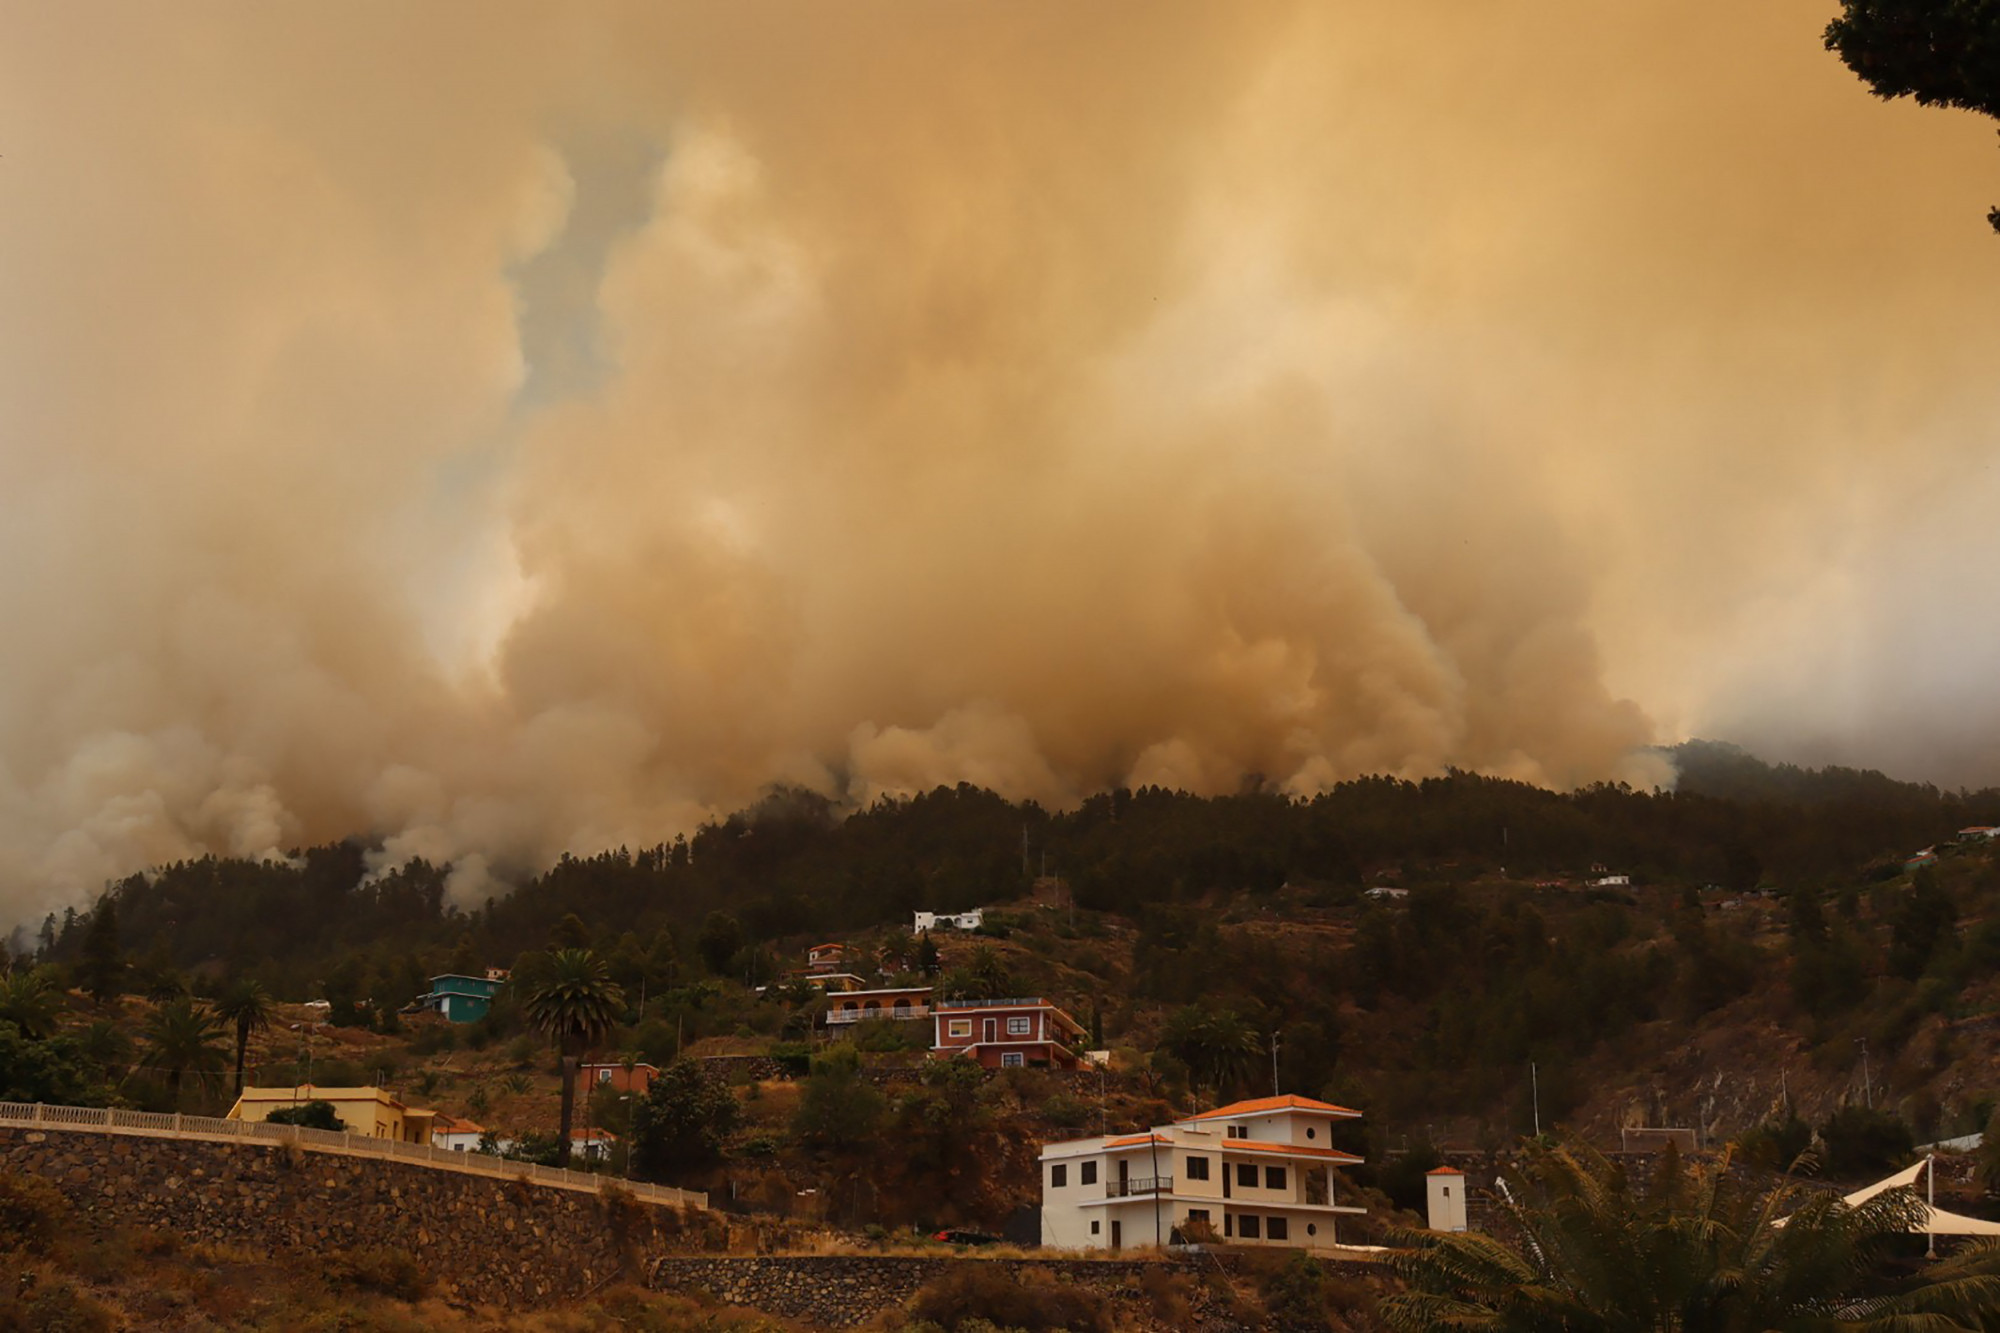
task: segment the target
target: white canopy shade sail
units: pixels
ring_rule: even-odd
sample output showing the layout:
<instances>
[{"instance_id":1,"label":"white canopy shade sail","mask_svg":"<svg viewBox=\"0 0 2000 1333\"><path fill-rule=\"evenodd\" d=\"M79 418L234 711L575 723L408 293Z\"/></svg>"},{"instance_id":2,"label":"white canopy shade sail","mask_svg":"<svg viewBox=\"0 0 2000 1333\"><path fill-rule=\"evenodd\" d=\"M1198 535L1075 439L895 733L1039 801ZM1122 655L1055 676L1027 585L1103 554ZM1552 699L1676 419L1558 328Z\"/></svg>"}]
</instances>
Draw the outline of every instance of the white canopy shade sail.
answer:
<instances>
[{"instance_id":1,"label":"white canopy shade sail","mask_svg":"<svg viewBox=\"0 0 2000 1333\"><path fill-rule=\"evenodd\" d=\"M1912 1234L1980 1236L2000 1236L2000 1222L1968 1217L1938 1208L1926 1199L1923 1217L1911 1229ZM1887 1190L1902 1187L1913 1187L1931 1164L1933 1158L1926 1156L1923 1160L1874 1183L1842 1196L1849 1206L1857 1206ZM1787 1219L1780 1219L1775 1225L1782 1226ZM1926 1180L1926 1187L1932 1187L1934 1182Z\"/></svg>"}]
</instances>

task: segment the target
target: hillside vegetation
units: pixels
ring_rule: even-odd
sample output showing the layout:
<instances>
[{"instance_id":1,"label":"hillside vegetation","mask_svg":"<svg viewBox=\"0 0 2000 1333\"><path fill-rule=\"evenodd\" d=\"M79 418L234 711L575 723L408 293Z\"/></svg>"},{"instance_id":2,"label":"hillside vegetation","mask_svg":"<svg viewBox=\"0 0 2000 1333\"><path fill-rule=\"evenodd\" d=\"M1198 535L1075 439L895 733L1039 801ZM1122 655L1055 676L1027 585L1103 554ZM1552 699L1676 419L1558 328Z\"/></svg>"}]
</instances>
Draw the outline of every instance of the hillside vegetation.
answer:
<instances>
[{"instance_id":1,"label":"hillside vegetation","mask_svg":"<svg viewBox=\"0 0 2000 1333\"><path fill-rule=\"evenodd\" d=\"M0 997L0 1095L218 1110L230 1097L227 1060L186 1062L142 1035L185 990L211 996L253 978L284 1004L323 998L325 1012L286 1008L249 1036L245 1065L256 1083L387 1081L409 1100L470 1118L538 1149L556 1125L556 1064L510 986L486 1020L468 1026L397 1015L433 973L509 964L526 977L549 946L582 947L605 959L624 999L603 1053L665 1065L682 1054L772 1054L794 1079L740 1078L717 1154L674 1164L675 1178L772 1211L848 1225L999 1224L1032 1199L1040 1140L1138 1126L1216 1099L1264 1093L1277 1086L1363 1108L1361 1184L1411 1202L1409 1171L1434 1143L1495 1147L1535 1128L1569 1125L1613 1147L1629 1125L1681 1125L1710 1140L1759 1132L1779 1146L1853 1102L1885 1112L1917 1139L1983 1128L2000 1087L2000 869L1988 844L1956 832L2000 820L2000 793L1948 793L1847 770L1773 768L1727 746L1683 746L1678 792L1599 787L1563 794L1461 773L1419 783L1370 778L1304 802L1257 790L1226 798L1118 790L1057 814L961 786L839 817L824 800L790 791L669 845L563 860L500 900L460 906L446 900L447 866L375 868L360 841L300 850L289 864L205 859L126 879L87 911L47 922ZM1070 1009L1115 1062L1095 1087L1028 1072L987 1080L918 1072L927 1025L870 1024L836 1051L813 1022L825 1001L784 976L823 938L851 945L850 968L884 984L934 981L946 995L1042 994ZM935 956L907 933L911 909L990 908L979 935L937 934ZM601 1094L582 1113L623 1135L634 1107ZM57 1002L41 1024L10 1011L30 978ZM1912 853L1935 844L1936 864L1906 871Z\"/></svg>"}]
</instances>

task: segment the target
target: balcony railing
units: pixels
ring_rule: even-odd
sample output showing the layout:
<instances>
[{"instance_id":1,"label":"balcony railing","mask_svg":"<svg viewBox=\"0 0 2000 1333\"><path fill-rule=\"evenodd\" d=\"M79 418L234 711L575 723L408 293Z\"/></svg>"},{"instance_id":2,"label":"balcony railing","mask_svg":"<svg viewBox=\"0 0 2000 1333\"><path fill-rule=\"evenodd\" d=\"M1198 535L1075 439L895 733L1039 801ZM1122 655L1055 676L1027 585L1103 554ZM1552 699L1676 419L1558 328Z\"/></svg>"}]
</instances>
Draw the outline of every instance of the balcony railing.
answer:
<instances>
[{"instance_id":1,"label":"balcony railing","mask_svg":"<svg viewBox=\"0 0 2000 1333\"><path fill-rule=\"evenodd\" d=\"M1039 1006L1045 1002L1039 997L1003 997L984 999L950 999L939 1001L937 1008L975 1008Z\"/></svg>"},{"instance_id":2,"label":"balcony railing","mask_svg":"<svg viewBox=\"0 0 2000 1333\"><path fill-rule=\"evenodd\" d=\"M1127 1197L1160 1193L1171 1193L1173 1186L1172 1177L1156 1177L1152 1178L1134 1178L1108 1181L1106 1185L1106 1197Z\"/></svg>"},{"instance_id":3,"label":"balcony railing","mask_svg":"<svg viewBox=\"0 0 2000 1333\"><path fill-rule=\"evenodd\" d=\"M880 1007L873 1009L829 1009L825 1015L825 1022L830 1025L854 1024L862 1021L878 1019L897 1020L911 1020L929 1017L932 1011L927 1005L908 1005L900 1008Z\"/></svg>"}]
</instances>

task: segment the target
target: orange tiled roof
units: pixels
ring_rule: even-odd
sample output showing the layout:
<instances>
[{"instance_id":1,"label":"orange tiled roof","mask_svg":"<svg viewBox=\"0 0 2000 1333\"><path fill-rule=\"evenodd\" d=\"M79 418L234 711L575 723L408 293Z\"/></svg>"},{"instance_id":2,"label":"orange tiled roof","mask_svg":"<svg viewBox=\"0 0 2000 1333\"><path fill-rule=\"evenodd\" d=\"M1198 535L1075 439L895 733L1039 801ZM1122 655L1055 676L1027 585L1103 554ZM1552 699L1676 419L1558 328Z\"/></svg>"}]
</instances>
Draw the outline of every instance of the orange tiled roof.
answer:
<instances>
[{"instance_id":1,"label":"orange tiled roof","mask_svg":"<svg viewBox=\"0 0 2000 1333\"><path fill-rule=\"evenodd\" d=\"M1463 1176L1463 1172L1447 1165L1432 1169L1425 1174L1429 1175L1446 1175Z\"/></svg>"},{"instance_id":2,"label":"orange tiled roof","mask_svg":"<svg viewBox=\"0 0 2000 1333\"><path fill-rule=\"evenodd\" d=\"M1138 1145L1157 1144L1172 1146L1173 1140L1158 1135L1141 1133L1107 1141L1104 1145L1106 1149Z\"/></svg>"},{"instance_id":3,"label":"orange tiled roof","mask_svg":"<svg viewBox=\"0 0 2000 1333\"><path fill-rule=\"evenodd\" d=\"M1246 1150L1318 1157L1349 1163L1360 1163L1363 1158L1335 1149L1242 1139L1229 1139L1216 1146L1224 1153Z\"/></svg>"},{"instance_id":4,"label":"orange tiled roof","mask_svg":"<svg viewBox=\"0 0 2000 1333\"><path fill-rule=\"evenodd\" d=\"M1249 1100L1234 1103L1185 1118L1190 1121L1232 1117L1291 1109L1312 1111L1359 1117L1359 1112L1348 1108L1291 1094L1281 1096Z\"/></svg>"}]
</instances>

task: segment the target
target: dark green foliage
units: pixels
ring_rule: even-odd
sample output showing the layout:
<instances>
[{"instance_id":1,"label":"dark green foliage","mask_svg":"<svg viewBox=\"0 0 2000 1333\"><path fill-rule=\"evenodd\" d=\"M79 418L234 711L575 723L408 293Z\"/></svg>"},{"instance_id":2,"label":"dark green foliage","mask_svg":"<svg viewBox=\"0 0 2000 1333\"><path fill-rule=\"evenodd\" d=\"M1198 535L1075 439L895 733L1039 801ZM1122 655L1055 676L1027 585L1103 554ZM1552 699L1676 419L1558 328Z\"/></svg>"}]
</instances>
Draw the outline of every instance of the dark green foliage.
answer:
<instances>
[{"instance_id":1,"label":"dark green foliage","mask_svg":"<svg viewBox=\"0 0 2000 1333\"><path fill-rule=\"evenodd\" d=\"M1876 1174L1906 1165L1914 1154L1914 1139L1909 1125L1887 1111L1851 1104L1838 1109L1817 1131L1826 1149L1825 1171L1834 1178L1851 1179Z\"/></svg>"},{"instance_id":2,"label":"dark green foliage","mask_svg":"<svg viewBox=\"0 0 2000 1333\"><path fill-rule=\"evenodd\" d=\"M265 1122L338 1132L346 1128L332 1104L324 1100L314 1099L296 1106L271 1112L265 1116Z\"/></svg>"},{"instance_id":3,"label":"dark green foliage","mask_svg":"<svg viewBox=\"0 0 2000 1333\"><path fill-rule=\"evenodd\" d=\"M74 1222L72 1207L56 1187L38 1177L0 1174L0 1250L38 1256L48 1255Z\"/></svg>"},{"instance_id":4,"label":"dark green foliage","mask_svg":"<svg viewBox=\"0 0 2000 1333\"><path fill-rule=\"evenodd\" d=\"M631 1169L637 1179L668 1183L687 1172L714 1164L739 1117L738 1103L725 1084L705 1072L697 1062L679 1057L666 1064L651 1082L647 1094L632 1110Z\"/></svg>"},{"instance_id":5,"label":"dark green foliage","mask_svg":"<svg viewBox=\"0 0 2000 1333\"><path fill-rule=\"evenodd\" d=\"M102 1069L73 1037L61 1036L38 1040L27 1037L12 1023L0 1020L0 1100L76 1105L105 1105L111 1093L101 1080Z\"/></svg>"},{"instance_id":6,"label":"dark green foliage","mask_svg":"<svg viewBox=\"0 0 2000 1333\"><path fill-rule=\"evenodd\" d=\"M554 1041L563 1058L560 1112L558 1165L567 1166L571 1145L577 1060L611 1031L623 1009L623 991L611 980L604 962L586 949L573 947L554 950L535 972L525 1003L527 1015L536 1028Z\"/></svg>"},{"instance_id":7,"label":"dark green foliage","mask_svg":"<svg viewBox=\"0 0 2000 1333\"><path fill-rule=\"evenodd\" d=\"M1812 1128L1792 1111L1783 1118L1768 1120L1743 1135L1737 1146L1738 1152L1747 1162L1771 1171L1791 1171L1799 1159L1812 1145Z\"/></svg>"},{"instance_id":8,"label":"dark green foliage","mask_svg":"<svg viewBox=\"0 0 2000 1333\"><path fill-rule=\"evenodd\" d=\"M1911 96L1921 104L1957 107L2000 119L2000 0L1843 0L1842 13L1825 30L1825 44L1881 98ZM1987 215L1994 228L2000 231L2000 207Z\"/></svg>"},{"instance_id":9,"label":"dark green foliage","mask_svg":"<svg viewBox=\"0 0 2000 1333\"><path fill-rule=\"evenodd\" d=\"M272 1012L271 998L260 982L253 978L241 978L224 987L214 1004L215 1014L233 1029L235 1041L235 1089L240 1095L243 1085L245 1057L250 1036L255 1031L269 1029Z\"/></svg>"},{"instance_id":10,"label":"dark green foliage","mask_svg":"<svg viewBox=\"0 0 2000 1333\"><path fill-rule=\"evenodd\" d=\"M746 944L740 922L734 917L721 911L711 911L704 921L697 942L697 950L711 973L726 975L730 972L731 961L742 951Z\"/></svg>"},{"instance_id":11,"label":"dark green foliage","mask_svg":"<svg viewBox=\"0 0 2000 1333\"><path fill-rule=\"evenodd\" d=\"M1689 1167L1670 1151L1642 1181L1587 1148L1570 1147L1536 1151L1509 1178L1504 1234L1404 1232L1395 1265L1407 1288L1380 1303L1382 1318L1397 1333L1427 1333L1444 1328L1484 1329L1500 1333L1582 1333L1616 1329L1802 1330L1840 1327L1923 1328L1945 1333L1978 1333L1984 1313L2000 1306L2000 1251L1975 1249L1906 1277L1907 1267L1891 1264L1922 1206L1908 1189L1887 1191L1852 1209L1835 1195L1788 1185L1772 1191L1731 1171L1729 1160ZM1883 1324L1833 1322L1862 1314Z\"/></svg>"},{"instance_id":12,"label":"dark green foliage","mask_svg":"<svg viewBox=\"0 0 2000 1333\"><path fill-rule=\"evenodd\" d=\"M23 1035L31 1039L45 1038L55 1031L58 1015L64 1007L64 998L44 968L17 970L0 978L0 1021L12 1024Z\"/></svg>"},{"instance_id":13,"label":"dark green foliage","mask_svg":"<svg viewBox=\"0 0 2000 1333\"><path fill-rule=\"evenodd\" d=\"M149 1018L143 1032L145 1063L151 1072L162 1077L177 1103L185 1078L190 1074L203 1081L227 1067L227 1058L219 1044L223 1034L223 1022L208 1008L184 996L160 1005Z\"/></svg>"},{"instance_id":14,"label":"dark green foliage","mask_svg":"<svg viewBox=\"0 0 2000 1333\"><path fill-rule=\"evenodd\" d=\"M1293 1253L1278 1271L1264 1282L1262 1292L1267 1313L1274 1328L1292 1333L1319 1333L1332 1328L1327 1315L1335 1302L1335 1285L1330 1274L1319 1262L1303 1251Z\"/></svg>"},{"instance_id":15,"label":"dark green foliage","mask_svg":"<svg viewBox=\"0 0 2000 1333\"><path fill-rule=\"evenodd\" d=\"M1435 1146L1429 1143L1418 1143L1382 1163L1374 1172L1378 1185L1399 1208L1421 1214L1427 1206L1427 1172L1445 1164L1444 1159Z\"/></svg>"},{"instance_id":16,"label":"dark green foliage","mask_svg":"<svg viewBox=\"0 0 2000 1333\"><path fill-rule=\"evenodd\" d=\"M1934 868L1925 866L1913 876L1910 887L1891 914L1892 936L1888 959L1890 971L1909 980L1921 976L1936 957L1956 943L1957 910L1951 896L1941 884Z\"/></svg>"},{"instance_id":17,"label":"dark green foliage","mask_svg":"<svg viewBox=\"0 0 2000 1333\"><path fill-rule=\"evenodd\" d=\"M107 893L98 901L89 918L76 971L78 983L101 1003L123 992L124 977L127 967L121 945L115 894Z\"/></svg>"},{"instance_id":18,"label":"dark green foliage","mask_svg":"<svg viewBox=\"0 0 2000 1333\"><path fill-rule=\"evenodd\" d=\"M793 1134L802 1141L821 1148L848 1149L861 1145L874 1136L882 1120L886 1104L882 1094L860 1076L858 1060L852 1047L836 1047L829 1056L815 1063L814 1071L802 1086L800 1102L792 1123Z\"/></svg>"},{"instance_id":19,"label":"dark green foliage","mask_svg":"<svg viewBox=\"0 0 2000 1333\"><path fill-rule=\"evenodd\" d=\"M2000 4L1992 0L1844 0L1841 16L1829 23L1825 36L1826 44L1882 98L1911 96L1921 104L1957 107L2000 118Z\"/></svg>"},{"instance_id":20,"label":"dark green foliage","mask_svg":"<svg viewBox=\"0 0 2000 1333\"><path fill-rule=\"evenodd\" d=\"M1260 1046L1257 1032L1242 1018L1229 1009L1192 1004L1171 1015L1161 1033L1158 1047L1182 1062L1197 1085L1219 1090L1233 1087L1256 1065Z\"/></svg>"}]
</instances>

